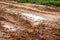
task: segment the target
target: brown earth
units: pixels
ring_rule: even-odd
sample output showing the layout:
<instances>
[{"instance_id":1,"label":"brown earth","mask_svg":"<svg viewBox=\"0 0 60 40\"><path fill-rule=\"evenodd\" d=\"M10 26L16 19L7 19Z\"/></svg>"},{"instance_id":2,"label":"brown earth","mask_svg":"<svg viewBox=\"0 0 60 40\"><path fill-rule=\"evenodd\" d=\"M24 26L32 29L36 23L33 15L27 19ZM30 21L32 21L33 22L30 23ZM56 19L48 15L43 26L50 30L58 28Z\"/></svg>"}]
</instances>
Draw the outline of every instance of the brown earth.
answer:
<instances>
[{"instance_id":1,"label":"brown earth","mask_svg":"<svg viewBox=\"0 0 60 40\"><path fill-rule=\"evenodd\" d=\"M4 2L0 1L0 40L60 40L60 7L51 6L39 5L27 3L23 3L9 2Z\"/></svg>"}]
</instances>

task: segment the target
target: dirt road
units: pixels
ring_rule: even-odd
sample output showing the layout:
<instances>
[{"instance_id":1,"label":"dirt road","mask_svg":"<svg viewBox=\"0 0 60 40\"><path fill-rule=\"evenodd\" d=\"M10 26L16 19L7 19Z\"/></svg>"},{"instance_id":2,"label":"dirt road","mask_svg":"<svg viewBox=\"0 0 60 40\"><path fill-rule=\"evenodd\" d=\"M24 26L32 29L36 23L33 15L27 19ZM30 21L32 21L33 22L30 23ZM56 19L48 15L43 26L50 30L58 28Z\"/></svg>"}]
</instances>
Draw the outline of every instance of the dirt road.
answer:
<instances>
[{"instance_id":1,"label":"dirt road","mask_svg":"<svg viewBox=\"0 0 60 40\"><path fill-rule=\"evenodd\" d=\"M60 7L47 6L43 5L39 5L27 3L19 3L5 2L1 2L0 0L0 40L60 40Z\"/></svg>"}]
</instances>

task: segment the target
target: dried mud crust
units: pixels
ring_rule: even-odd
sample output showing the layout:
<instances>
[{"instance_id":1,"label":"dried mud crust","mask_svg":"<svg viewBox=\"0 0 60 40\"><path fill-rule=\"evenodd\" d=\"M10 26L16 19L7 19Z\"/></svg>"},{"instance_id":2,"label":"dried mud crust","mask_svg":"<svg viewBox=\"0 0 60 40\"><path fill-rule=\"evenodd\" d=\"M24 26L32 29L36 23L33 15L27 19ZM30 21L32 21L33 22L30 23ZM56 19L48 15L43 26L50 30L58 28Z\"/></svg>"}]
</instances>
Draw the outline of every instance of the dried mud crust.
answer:
<instances>
[{"instance_id":1,"label":"dried mud crust","mask_svg":"<svg viewBox=\"0 0 60 40\"><path fill-rule=\"evenodd\" d=\"M27 10L24 9L24 10L19 8L19 7L16 7L12 5L12 6L11 5L7 5L7 4L0 4L0 40L60 40L60 12L52 14L52 12L48 14L45 13L41 13L39 12L37 13L37 12L34 12L29 10L27 11ZM39 17L41 16L44 17L45 19L42 20L38 20L39 24L38 25L33 25L35 22L34 19L29 19L30 17L29 17L25 19L25 16L24 15L22 15L22 13L25 13L25 14L28 13L28 14L34 14L34 15L38 15ZM33 20L32 22L31 20ZM47 19L45 20L45 19ZM23 11L22 10L23 10ZM29 11L29 12L28 11ZM33 22L34 22L34 23ZM9 28L10 27L10 28Z\"/></svg>"}]
</instances>

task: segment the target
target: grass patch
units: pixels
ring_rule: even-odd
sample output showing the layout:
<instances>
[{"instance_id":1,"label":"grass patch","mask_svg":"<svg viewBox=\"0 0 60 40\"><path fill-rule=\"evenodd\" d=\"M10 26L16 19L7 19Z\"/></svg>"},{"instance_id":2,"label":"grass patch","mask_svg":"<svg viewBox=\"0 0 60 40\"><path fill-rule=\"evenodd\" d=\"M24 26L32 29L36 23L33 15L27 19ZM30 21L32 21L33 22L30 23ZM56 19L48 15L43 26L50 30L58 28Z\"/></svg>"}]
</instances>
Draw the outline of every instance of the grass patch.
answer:
<instances>
[{"instance_id":1,"label":"grass patch","mask_svg":"<svg viewBox=\"0 0 60 40\"><path fill-rule=\"evenodd\" d=\"M26 3L26 2L29 3L41 4L46 5L51 5L60 6L60 0L16 0L17 2Z\"/></svg>"}]
</instances>

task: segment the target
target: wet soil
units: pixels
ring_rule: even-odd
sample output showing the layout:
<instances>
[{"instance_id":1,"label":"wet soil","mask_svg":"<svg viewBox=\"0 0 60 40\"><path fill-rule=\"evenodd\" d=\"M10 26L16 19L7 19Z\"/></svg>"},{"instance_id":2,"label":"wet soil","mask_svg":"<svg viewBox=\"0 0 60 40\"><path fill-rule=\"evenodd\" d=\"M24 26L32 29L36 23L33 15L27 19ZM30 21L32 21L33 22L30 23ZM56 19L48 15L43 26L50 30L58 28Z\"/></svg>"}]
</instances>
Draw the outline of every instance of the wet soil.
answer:
<instances>
[{"instance_id":1,"label":"wet soil","mask_svg":"<svg viewBox=\"0 0 60 40\"><path fill-rule=\"evenodd\" d=\"M0 40L60 40L60 7L47 6L43 5L39 5L27 3L23 4L25 3L18 3L4 2L0 1Z\"/></svg>"}]
</instances>

